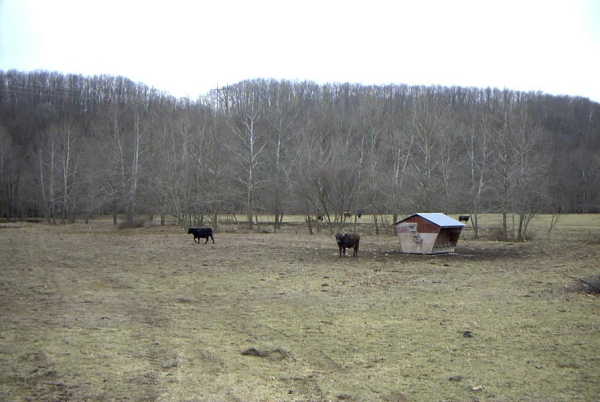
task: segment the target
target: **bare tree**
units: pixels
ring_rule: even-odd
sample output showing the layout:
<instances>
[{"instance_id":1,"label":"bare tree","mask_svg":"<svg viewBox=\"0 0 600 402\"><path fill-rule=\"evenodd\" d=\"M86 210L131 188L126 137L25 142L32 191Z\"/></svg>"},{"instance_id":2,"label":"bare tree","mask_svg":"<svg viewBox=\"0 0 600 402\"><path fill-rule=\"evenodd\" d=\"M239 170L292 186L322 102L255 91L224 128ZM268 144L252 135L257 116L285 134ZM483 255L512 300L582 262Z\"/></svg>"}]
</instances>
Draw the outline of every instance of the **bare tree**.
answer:
<instances>
[{"instance_id":1,"label":"bare tree","mask_svg":"<svg viewBox=\"0 0 600 402\"><path fill-rule=\"evenodd\" d=\"M56 182L58 166L57 147L57 128L52 127L46 132L45 141L41 143L37 153L39 180L42 201L45 208L45 216L49 223L56 223L57 196L56 195Z\"/></svg>"},{"instance_id":2,"label":"bare tree","mask_svg":"<svg viewBox=\"0 0 600 402\"><path fill-rule=\"evenodd\" d=\"M221 98L226 107L227 121L232 134L231 139L226 145L235 168L232 178L234 182L241 187L243 194L243 203L249 227L252 229L257 212L258 202L258 191L266 184L263 168L265 164L267 140L264 117L265 97L264 88L260 82L247 81L234 86L222 89Z\"/></svg>"},{"instance_id":3,"label":"bare tree","mask_svg":"<svg viewBox=\"0 0 600 402\"><path fill-rule=\"evenodd\" d=\"M408 123L408 119L404 116L401 108L394 113L390 121L386 134L384 145L385 148L382 154L385 156L384 163L387 168L382 170L381 174L384 179L380 181L379 185L389 195L384 199L387 200L385 210L393 215L394 222L398 221L398 214L408 207L412 202L412 192L406 191L405 180L408 174L409 166L413 153L415 138L414 131L407 127Z\"/></svg>"},{"instance_id":4,"label":"bare tree","mask_svg":"<svg viewBox=\"0 0 600 402\"><path fill-rule=\"evenodd\" d=\"M491 164L493 155L491 143L492 129L488 113L482 112L472 117L471 124L465 128L463 137L466 161L469 181L466 193L469 195L468 203L471 217L471 225L473 229L475 239L479 238L480 231L479 222L479 216L482 212L484 192L488 189L491 173Z\"/></svg>"},{"instance_id":5,"label":"bare tree","mask_svg":"<svg viewBox=\"0 0 600 402\"><path fill-rule=\"evenodd\" d=\"M444 152L442 137L446 133L447 118L446 120L447 106L438 100L435 93L428 92L418 99L412 114L410 128L414 133L415 138L413 154L410 165L413 183L415 184L414 193L415 207L421 210L433 210L444 206L438 194L445 194L443 181L444 177L441 172L443 164L448 156Z\"/></svg>"},{"instance_id":6,"label":"bare tree","mask_svg":"<svg viewBox=\"0 0 600 402\"><path fill-rule=\"evenodd\" d=\"M231 127L237 140L237 147L233 145L228 147L242 171L243 172L236 176L236 180L243 185L245 192L245 209L249 227L252 228L254 218L256 211L256 200L258 188L262 185L263 181L259 175L259 168L263 161L263 153L267 144L258 134L258 120L261 114L256 110L250 110L237 118L237 122L232 122Z\"/></svg>"},{"instance_id":7,"label":"bare tree","mask_svg":"<svg viewBox=\"0 0 600 402\"><path fill-rule=\"evenodd\" d=\"M12 140L8 132L4 126L0 125L0 216L10 219L16 216L17 210L17 200L19 185L21 181L21 175L22 169L18 166L18 156L20 153L16 145Z\"/></svg>"},{"instance_id":8,"label":"bare tree","mask_svg":"<svg viewBox=\"0 0 600 402\"><path fill-rule=\"evenodd\" d=\"M265 110L265 118L268 133L267 140L266 159L267 175L266 180L268 181L263 202L268 205L274 217L274 231L279 228L283 219L287 195L290 190L290 148L301 130L298 127L302 117L306 111L301 108L301 99L294 93L292 84L287 82L277 83L272 81L268 83L269 94L268 106Z\"/></svg>"},{"instance_id":9,"label":"bare tree","mask_svg":"<svg viewBox=\"0 0 600 402\"><path fill-rule=\"evenodd\" d=\"M519 241L526 240L528 226L531 220L542 208L541 195L542 191L545 166L541 150L542 145L540 141L542 131L538 123L532 119L525 107L521 105L507 93L504 99L502 119L497 126L494 137L494 146L496 150L494 166L497 180L495 187L499 195L503 237L507 239L514 238ZM518 221L516 227L513 223L509 231L509 216L511 212L517 214Z\"/></svg>"}]
</instances>

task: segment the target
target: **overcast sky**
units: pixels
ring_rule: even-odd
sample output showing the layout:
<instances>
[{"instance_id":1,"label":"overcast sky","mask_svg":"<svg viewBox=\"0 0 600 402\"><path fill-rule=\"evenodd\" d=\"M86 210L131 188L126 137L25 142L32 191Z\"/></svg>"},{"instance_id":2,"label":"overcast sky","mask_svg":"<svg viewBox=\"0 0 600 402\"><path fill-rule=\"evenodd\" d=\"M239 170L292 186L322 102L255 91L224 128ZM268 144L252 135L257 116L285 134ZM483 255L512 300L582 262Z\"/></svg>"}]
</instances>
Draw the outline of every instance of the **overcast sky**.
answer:
<instances>
[{"instance_id":1,"label":"overcast sky","mask_svg":"<svg viewBox=\"0 0 600 402\"><path fill-rule=\"evenodd\" d=\"M372 84L400 84L493 87L587 97L600 103L600 0L414 0L410 1L342 0L263 1L259 0L163 0L0 0L0 70L45 70L88 75L102 74L121 75L179 96L195 97L213 88L246 79L267 78Z\"/></svg>"}]
</instances>

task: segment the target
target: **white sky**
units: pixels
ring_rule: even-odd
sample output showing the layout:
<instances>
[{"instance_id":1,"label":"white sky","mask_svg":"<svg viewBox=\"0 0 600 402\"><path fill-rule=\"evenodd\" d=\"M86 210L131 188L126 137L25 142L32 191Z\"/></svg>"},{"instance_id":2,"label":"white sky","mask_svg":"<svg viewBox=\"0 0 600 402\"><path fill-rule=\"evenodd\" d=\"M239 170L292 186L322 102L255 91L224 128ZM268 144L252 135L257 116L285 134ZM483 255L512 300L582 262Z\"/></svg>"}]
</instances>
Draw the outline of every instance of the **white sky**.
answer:
<instances>
[{"instance_id":1,"label":"white sky","mask_svg":"<svg viewBox=\"0 0 600 402\"><path fill-rule=\"evenodd\" d=\"M600 0L364 0L360 1L346 0L189 0L0 0L0 70L45 70L88 75L102 74L121 75L179 96L195 97L219 86L253 78L267 78L372 84L400 84L491 87L581 96L600 102Z\"/></svg>"}]
</instances>

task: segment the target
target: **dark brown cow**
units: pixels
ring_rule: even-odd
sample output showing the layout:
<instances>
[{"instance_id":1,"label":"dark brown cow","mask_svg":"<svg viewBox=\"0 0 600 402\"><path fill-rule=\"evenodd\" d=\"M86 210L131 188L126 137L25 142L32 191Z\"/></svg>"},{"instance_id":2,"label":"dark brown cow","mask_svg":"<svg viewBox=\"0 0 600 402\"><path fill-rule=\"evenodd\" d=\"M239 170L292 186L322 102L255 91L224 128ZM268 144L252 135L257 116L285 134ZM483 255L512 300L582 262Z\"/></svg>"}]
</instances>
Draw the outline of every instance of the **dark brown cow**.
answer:
<instances>
[{"instance_id":1,"label":"dark brown cow","mask_svg":"<svg viewBox=\"0 0 600 402\"><path fill-rule=\"evenodd\" d=\"M199 244L200 240L200 238L202 238L206 239L205 244L208 243L210 237L211 241L212 239L213 244L215 243L213 235L213 231L212 228L189 228L188 230L188 234L192 234L194 238L194 242Z\"/></svg>"},{"instance_id":2,"label":"dark brown cow","mask_svg":"<svg viewBox=\"0 0 600 402\"><path fill-rule=\"evenodd\" d=\"M360 235L353 233L337 233L335 236L339 249L339 256L346 255L346 248L353 248L353 255L354 257L358 256L359 245L360 241Z\"/></svg>"}]
</instances>

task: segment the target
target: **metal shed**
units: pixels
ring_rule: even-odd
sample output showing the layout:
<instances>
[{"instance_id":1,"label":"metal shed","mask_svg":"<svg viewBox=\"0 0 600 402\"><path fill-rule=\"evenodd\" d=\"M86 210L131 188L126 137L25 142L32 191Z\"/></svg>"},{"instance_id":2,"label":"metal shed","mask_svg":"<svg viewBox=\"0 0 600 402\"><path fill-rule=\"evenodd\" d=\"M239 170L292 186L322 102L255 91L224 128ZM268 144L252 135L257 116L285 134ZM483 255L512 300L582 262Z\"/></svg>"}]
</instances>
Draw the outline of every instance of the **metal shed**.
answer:
<instances>
[{"instance_id":1,"label":"metal shed","mask_svg":"<svg viewBox=\"0 0 600 402\"><path fill-rule=\"evenodd\" d=\"M442 213L416 213L395 223L401 247L401 251L405 253L426 254L453 253L455 248L464 224Z\"/></svg>"}]
</instances>

